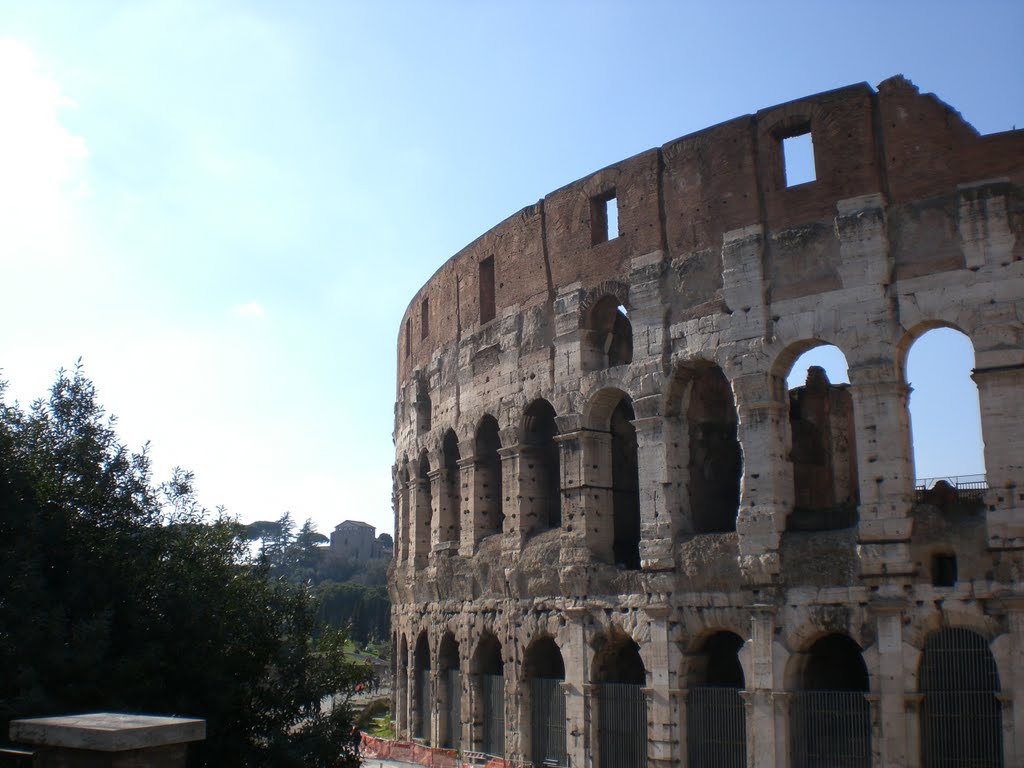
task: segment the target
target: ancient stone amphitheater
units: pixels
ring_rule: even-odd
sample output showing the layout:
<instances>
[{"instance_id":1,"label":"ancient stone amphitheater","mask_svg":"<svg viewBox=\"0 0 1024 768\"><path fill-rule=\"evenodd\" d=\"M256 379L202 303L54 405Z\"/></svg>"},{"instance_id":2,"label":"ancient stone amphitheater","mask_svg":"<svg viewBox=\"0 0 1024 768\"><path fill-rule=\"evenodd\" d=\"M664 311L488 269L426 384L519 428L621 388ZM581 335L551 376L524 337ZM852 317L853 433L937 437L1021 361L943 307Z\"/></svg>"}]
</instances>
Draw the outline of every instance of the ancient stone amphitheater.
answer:
<instances>
[{"instance_id":1,"label":"ancient stone amphitheater","mask_svg":"<svg viewBox=\"0 0 1024 768\"><path fill-rule=\"evenodd\" d=\"M395 436L396 556L392 574L395 724L401 737L472 753L504 756L513 765L631 768L650 766L1021 766L1024 754L1024 130L981 137L956 111L900 76L877 86L855 85L761 110L642 153L559 189L502 222L446 262L412 300L399 328ZM987 477L975 483L916 486L905 367L909 347L927 330L956 328L972 341ZM804 385L788 390L786 378L799 355L823 343L838 346L848 362L850 384L832 384L813 367ZM814 180L787 183L787 140L810 133L813 141Z\"/></svg>"}]
</instances>

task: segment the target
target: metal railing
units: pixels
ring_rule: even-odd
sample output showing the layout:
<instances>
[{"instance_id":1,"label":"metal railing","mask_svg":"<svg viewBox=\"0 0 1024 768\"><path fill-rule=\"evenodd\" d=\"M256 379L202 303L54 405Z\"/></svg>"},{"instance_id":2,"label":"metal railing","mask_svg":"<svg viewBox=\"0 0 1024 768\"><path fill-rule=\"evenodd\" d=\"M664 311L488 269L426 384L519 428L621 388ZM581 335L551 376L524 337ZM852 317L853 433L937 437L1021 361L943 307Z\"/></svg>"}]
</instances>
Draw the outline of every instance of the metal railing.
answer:
<instances>
[{"instance_id":1,"label":"metal railing","mask_svg":"<svg viewBox=\"0 0 1024 768\"><path fill-rule=\"evenodd\" d=\"M794 768L871 768L871 738L870 705L861 691L827 691L800 691L793 694L790 712L791 720L791 745Z\"/></svg>"},{"instance_id":2,"label":"metal railing","mask_svg":"<svg viewBox=\"0 0 1024 768\"><path fill-rule=\"evenodd\" d=\"M646 696L639 684L602 683L596 695L598 709L599 743L598 768L647 768L647 715Z\"/></svg>"},{"instance_id":3,"label":"metal railing","mask_svg":"<svg viewBox=\"0 0 1024 768\"><path fill-rule=\"evenodd\" d=\"M927 493L933 490L938 483L944 482L954 490L959 503L983 501L985 493L988 489L987 479L985 474L975 474L977 475L949 476L920 478L915 481L915 495L918 501L922 501Z\"/></svg>"},{"instance_id":4,"label":"metal railing","mask_svg":"<svg viewBox=\"0 0 1024 768\"><path fill-rule=\"evenodd\" d=\"M1004 765L1002 723L1002 704L996 695L1000 689L997 668L985 638L965 628L949 628L931 635L926 642L920 666L920 688L923 695L921 710L921 733L922 765L926 768L1000 768Z\"/></svg>"},{"instance_id":5,"label":"metal railing","mask_svg":"<svg viewBox=\"0 0 1024 768\"><path fill-rule=\"evenodd\" d=\"M711 768L746 768L747 762L746 735L746 711L738 688L722 687L690 687L687 697L687 751L690 765Z\"/></svg>"},{"instance_id":6,"label":"metal railing","mask_svg":"<svg viewBox=\"0 0 1024 768\"><path fill-rule=\"evenodd\" d=\"M566 719L565 696L562 679L532 678L531 683L531 755L533 764L536 768L547 767L563 768L567 767L566 754Z\"/></svg>"},{"instance_id":7,"label":"metal railing","mask_svg":"<svg viewBox=\"0 0 1024 768\"><path fill-rule=\"evenodd\" d=\"M419 699L415 702L418 715L417 721L414 725L419 726L413 737L429 742L431 735L431 705L432 699L431 692L430 669L421 669L416 672L417 680L416 691Z\"/></svg>"},{"instance_id":8,"label":"metal railing","mask_svg":"<svg viewBox=\"0 0 1024 768\"><path fill-rule=\"evenodd\" d=\"M491 755L502 757L505 753L504 744L505 733L504 720L504 678L500 675L482 675L483 711L483 751Z\"/></svg>"}]
</instances>

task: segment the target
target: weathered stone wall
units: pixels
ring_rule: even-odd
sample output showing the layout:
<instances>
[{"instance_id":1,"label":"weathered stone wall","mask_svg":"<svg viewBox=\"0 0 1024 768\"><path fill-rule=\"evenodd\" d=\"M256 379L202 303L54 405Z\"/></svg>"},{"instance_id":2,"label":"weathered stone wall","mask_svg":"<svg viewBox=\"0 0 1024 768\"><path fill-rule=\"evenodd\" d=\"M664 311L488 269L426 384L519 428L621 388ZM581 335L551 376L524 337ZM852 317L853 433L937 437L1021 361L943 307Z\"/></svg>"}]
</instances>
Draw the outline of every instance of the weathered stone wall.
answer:
<instances>
[{"instance_id":1,"label":"weathered stone wall","mask_svg":"<svg viewBox=\"0 0 1024 768\"><path fill-rule=\"evenodd\" d=\"M390 584L397 658L396 723L405 736L416 728L416 645L425 639L433 689L430 740L481 749L482 682L472 663L485 638L497 638L504 667L504 751L512 757L531 760L530 689L523 662L544 637L553 640L564 663L567 746L571 766L599 766L599 682L610 682L605 647L637 651L645 669L648 764L663 767L687 763L687 694L717 632L740 637L749 765L792 765L789 698L808 686L819 639L838 635L856 642L867 671L872 765L903 766L921 764L919 664L926 644L939 628L964 627L984 638L999 670L1004 764L1024 762L1024 494L1017 490L1024 476L1024 131L980 137L955 111L898 76L878 87L852 86L762 110L637 155L562 188L509 218L449 260L414 297L400 326L395 427L395 560ZM988 485L983 502L942 507L916 503L904 368L908 348L923 332L941 325L959 329L974 343ZM847 356L851 385L826 395L834 502L850 502L851 523L831 531L788 525L806 482L796 471L786 376L800 353L828 342ZM782 139L811 130L817 179L794 187L785 185ZM460 722L448 728L448 680L441 646L458 648ZM708 490L736 482L733 515L709 514ZM956 556L956 584L935 586L934 556ZM618 233L602 232L603 205L612 194L618 209ZM742 459L741 478L720 474L731 461L733 443ZM481 324L484 296L494 296L495 317ZM621 328L631 330L631 350L622 343Z\"/></svg>"}]
</instances>

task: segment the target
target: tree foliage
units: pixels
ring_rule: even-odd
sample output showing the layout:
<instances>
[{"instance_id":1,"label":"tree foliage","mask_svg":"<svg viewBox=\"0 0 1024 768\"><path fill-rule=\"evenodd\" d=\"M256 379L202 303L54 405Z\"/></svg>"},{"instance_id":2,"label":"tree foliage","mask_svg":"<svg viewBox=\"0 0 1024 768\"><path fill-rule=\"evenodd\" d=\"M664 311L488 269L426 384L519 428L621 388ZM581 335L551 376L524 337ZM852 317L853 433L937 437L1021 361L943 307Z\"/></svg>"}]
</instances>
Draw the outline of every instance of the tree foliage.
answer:
<instances>
[{"instance_id":1,"label":"tree foliage","mask_svg":"<svg viewBox=\"0 0 1024 768\"><path fill-rule=\"evenodd\" d=\"M59 373L49 396L24 409L7 403L0 382L0 669L0 726L11 718L101 710L177 714L207 718L208 738L190 751L195 766L320 766L335 768L359 764L350 750L351 713L346 705L321 713L324 696L348 691L368 673L345 659L343 634L323 629L309 591L275 575L267 563L251 558L242 525L220 513L211 515L193 497L191 474L179 470L163 485L153 483L147 451L131 452L118 441L113 422L98 403L93 384L78 369Z\"/></svg>"}]
</instances>

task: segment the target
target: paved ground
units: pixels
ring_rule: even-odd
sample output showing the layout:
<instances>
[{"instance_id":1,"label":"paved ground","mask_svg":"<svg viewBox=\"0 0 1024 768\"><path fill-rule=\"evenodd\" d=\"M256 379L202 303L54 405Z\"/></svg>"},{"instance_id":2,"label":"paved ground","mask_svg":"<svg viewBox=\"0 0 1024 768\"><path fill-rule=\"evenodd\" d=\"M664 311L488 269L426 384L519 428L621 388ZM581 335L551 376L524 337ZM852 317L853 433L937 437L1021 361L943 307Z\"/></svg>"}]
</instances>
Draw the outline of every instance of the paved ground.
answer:
<instances>
[{"instance_id":1,"label":"paved ground","mask_svg":"<svg viewBox=\"0 0 1024 768\"><path fill-rule=\"evenodd\" d=\"M363 768L423 768L417 764L377 758L363 757Z\"/></svg>"}]
</instances>

